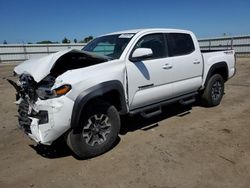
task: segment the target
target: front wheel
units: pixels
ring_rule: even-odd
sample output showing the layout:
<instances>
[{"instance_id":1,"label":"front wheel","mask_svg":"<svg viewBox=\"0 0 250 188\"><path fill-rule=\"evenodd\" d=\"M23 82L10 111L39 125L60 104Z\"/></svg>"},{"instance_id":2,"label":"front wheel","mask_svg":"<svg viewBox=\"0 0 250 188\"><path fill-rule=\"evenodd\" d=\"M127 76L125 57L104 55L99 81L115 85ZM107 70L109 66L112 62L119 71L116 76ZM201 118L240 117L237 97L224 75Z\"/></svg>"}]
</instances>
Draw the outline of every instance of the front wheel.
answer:
<instances>
[{"instance_id":1,"label":"front wheel","mask_svg":"<svg viewBox=\"0 0 250 188\"><path fill-rule=\"evenodd\" d=\"M224 80L220 74L215 74L210 78L204 91L201 95L201 101L202 105L207 107L211 107L219 105L222 99L224 92Z\"/></svg>"},{"instance_id":2,"label":"front wheel","mask_svg":"<svg viewBox=\"0 0 250 188\"><path fill-rule=\"evenodd\" d=\"M72 130L69 134L67 140L67 144L76 155L81 158L89 158L97 156L102 154L111 149L117 140L120 129L120 117L118 112L114 106L107 103L103 101L98 101L90 106L88 106L82 115L83 117L79 123L79 130Z\"/></svg>"}]
</instances>

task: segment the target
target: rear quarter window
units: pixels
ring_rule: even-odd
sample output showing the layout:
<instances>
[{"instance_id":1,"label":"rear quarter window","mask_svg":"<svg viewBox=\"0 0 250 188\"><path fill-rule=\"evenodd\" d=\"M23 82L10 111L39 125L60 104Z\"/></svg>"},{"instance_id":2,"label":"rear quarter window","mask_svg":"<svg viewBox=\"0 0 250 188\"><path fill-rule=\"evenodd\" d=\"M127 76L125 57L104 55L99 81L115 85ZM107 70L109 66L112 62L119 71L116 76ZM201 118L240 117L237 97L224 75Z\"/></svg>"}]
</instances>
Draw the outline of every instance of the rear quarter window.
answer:
<instances>
[{"instance_id":1,"label":"rear quarter window","mask_svg":"<svg viewBox=\"0 0 250 188\"><path fill-rule=\"evenodd\" d=\"M170 57L175 56L186 55L192 53L195 49L194 44L192 38L189 34L181 33L168 33L166 39L167 37L168 51Z\"/></svg>"}]
</instances>

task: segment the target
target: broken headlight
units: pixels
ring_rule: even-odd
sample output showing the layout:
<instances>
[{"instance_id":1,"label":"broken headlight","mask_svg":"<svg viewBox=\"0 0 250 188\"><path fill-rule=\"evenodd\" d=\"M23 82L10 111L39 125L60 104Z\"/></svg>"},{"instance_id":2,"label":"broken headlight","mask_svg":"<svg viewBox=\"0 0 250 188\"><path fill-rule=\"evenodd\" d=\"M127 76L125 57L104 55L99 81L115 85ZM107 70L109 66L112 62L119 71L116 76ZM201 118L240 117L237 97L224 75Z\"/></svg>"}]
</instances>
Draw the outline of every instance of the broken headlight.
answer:
<instances>
[{"instance_id":1,"label":"broken headlight","mask_svg":"<svg viewBox=\"0 0 250 188\"><path fill-rule=\"evenodd\" d=\"M36 91L37 94L39 98L44 99L42 100L47 99L63 96L61 95L64 95L70 91L72 87L70 86L72 85L66 84L64 85L63 85L55 89L51 90L48 88L43 87L39 87Z\"/></svg>"}]
</instances>

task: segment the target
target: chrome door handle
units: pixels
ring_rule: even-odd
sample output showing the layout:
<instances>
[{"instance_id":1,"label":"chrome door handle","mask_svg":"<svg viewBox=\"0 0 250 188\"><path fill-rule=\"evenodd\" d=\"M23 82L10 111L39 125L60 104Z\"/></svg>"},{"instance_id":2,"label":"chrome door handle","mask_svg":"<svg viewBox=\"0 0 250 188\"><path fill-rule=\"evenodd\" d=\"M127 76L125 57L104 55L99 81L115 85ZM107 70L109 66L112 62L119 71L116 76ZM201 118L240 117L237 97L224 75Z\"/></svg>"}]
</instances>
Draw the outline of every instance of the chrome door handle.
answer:
<instances>
[{"instance_id":1,"label":"chrome door handle","mask_svg":"<svg viewBox=\"0 0 250 188\"><path fill-rule=\"evenodd\" d=\"M161 68L166 69L171 69L173 66L169 64L166 64Z\"/></svg>"},{"instance_id":2,"label":"chrome door handle","mask_svg":"<svg viewBox=\"0 0 250 188\"><path fill-rule=\"evenodd\" d=\"M200 64L200 61L198 60L196 60L192 63L195 64Z\"/></svg>"}]
</instances>

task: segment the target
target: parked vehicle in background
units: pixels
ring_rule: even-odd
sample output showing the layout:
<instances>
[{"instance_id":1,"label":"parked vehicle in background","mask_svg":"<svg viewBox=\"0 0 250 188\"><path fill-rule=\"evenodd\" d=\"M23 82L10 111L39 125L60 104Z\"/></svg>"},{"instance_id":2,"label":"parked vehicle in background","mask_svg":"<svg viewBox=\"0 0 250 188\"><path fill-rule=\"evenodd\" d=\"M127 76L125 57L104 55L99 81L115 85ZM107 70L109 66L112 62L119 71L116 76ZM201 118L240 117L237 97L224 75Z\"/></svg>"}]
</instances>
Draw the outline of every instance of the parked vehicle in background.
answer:
<instances>
[{"instance_id":1,"label":"parked vehicle in background","mask_svg":"<svg viewBox=\"0 0 250 188\"><path fill-rule=\"evenodd\" d=\"M82 158L94 157L108 151L114 144L118 136L120 128L120 114L141 114L147 118L161 113L161 107L175 102L186 104L192 103L199 97L203 106L210 107L219 105L224 93L224 83L235 74L235 59L233 50L219 51L201 51L195 35L189 31L173 29L139 29L112 33L98 37L85 46L82 51L76 50L61 51L36 60L28 60L14 68L14 73L20 76L17 82L9 81L17 90L17 103L19 107L19 123L28 136L38 143L49 145L61 136L66 135L68 145L75 154Z\"/></svg>"}]
</instances>

